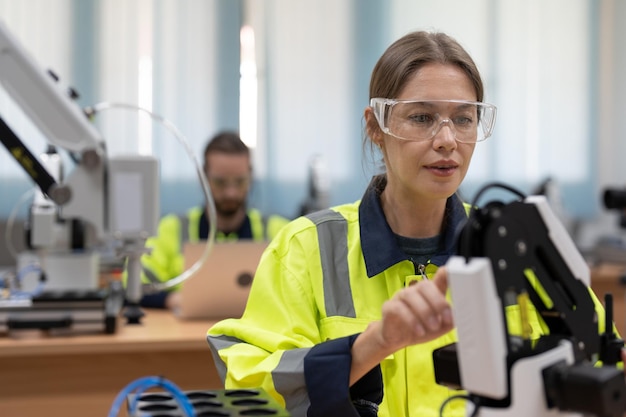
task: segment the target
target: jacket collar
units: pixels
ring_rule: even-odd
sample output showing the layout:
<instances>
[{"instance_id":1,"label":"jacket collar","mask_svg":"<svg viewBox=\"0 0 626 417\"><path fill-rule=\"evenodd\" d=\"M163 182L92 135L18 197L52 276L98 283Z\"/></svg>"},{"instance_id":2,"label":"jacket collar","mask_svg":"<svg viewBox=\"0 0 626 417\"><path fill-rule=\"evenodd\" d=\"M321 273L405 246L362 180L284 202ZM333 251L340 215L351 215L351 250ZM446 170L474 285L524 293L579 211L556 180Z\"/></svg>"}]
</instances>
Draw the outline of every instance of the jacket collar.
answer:
<instances>
[{"instance_id":1,"label":"jacket collar","mask_svg":"<svg viewBox=\"0 0 626 417\"><path fill-rule=\"evenodd\" d=\"M405 253L399 248L394 235L385 218L380 201L380 195L386 184L386 178L379 176L373 178L366 190L359 206L359 222L361 242L368 278L381 273L395 264L408 259ZM456 246L457 236L467 219L465 208L459 197L455 194L448 199L446 206L444 238L441 247L435 255L431 258L430 262L438 266L445 264L449 257L456 252Z\"/></svg>"}]
</instances>

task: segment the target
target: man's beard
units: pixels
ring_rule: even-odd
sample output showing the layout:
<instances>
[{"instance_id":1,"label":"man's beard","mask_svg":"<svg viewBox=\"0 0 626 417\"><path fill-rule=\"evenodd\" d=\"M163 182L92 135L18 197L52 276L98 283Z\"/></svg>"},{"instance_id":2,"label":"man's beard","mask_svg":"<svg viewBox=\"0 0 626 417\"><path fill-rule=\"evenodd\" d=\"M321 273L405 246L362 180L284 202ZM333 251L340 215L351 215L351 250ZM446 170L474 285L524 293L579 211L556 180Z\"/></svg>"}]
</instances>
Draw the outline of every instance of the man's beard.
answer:
<instances>
[{"instance_id":1,"label":"man's beard","mask_svg":"<svg viewBox=\"0 0 626 417\"><path fill-rule=\"evenodd\" d=\"M241 209L245 202L241 200L236 200L230 199L232 200L215 201L216 212L219 216L227 218L232 217Z\"/></svg>"}]
</instances>

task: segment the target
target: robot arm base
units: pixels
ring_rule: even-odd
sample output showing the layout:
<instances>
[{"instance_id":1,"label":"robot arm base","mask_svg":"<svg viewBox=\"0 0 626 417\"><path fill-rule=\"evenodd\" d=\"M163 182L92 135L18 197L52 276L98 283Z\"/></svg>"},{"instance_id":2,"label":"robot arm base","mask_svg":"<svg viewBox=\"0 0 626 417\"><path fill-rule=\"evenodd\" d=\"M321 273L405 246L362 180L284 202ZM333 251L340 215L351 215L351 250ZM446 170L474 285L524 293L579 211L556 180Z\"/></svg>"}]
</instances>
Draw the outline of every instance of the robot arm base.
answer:
<instances>
[{"instance_id":1,"label":"robot arm base","mask_svg":"<svg viewBox=\"0 0 626 417\"><path fill-rule=\"evenodd\" d=\"M588 413L600 417L622 417L626 411L626 385L622 371L614 367L595 367L587 363L583 363L569 366L564 363L558 363L544 370L543 374L548 402L560 410L574 410L578 412Z\"/></svg>"}]
</instances>

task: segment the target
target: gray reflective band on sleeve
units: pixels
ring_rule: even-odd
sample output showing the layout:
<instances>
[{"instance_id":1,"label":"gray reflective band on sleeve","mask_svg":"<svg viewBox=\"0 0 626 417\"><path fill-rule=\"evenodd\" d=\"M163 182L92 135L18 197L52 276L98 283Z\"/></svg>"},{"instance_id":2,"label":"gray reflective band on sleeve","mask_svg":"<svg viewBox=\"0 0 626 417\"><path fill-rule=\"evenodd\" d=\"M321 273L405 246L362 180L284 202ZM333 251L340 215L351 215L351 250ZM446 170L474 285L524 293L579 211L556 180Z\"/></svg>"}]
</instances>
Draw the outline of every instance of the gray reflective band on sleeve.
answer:
<instances>
[{"instance_id":1,"label":"gray reflective band on sleeve","mask_svg":"<svg viewBox=\"0 0 626 417\"><path fill-rule=\"evenodd\" d=\"M311 348L299 348L288 350L283 353L278 365L272 372L272 379L277 392L282 395L286 402L286 407L290 412L292 416L305 416L310 404L304 376L304 358L309 352Z\"/></svg>"},{"instance_id":2,"label":"gray reflective band on sleeve","mask_svg":"<svg viewBox=\"0 0 626 417\"><path fill-rule=\"evenodd\" d=\"M310 350L310 348L299 348L283 352L280 360L277 366L271 373L273 383L276 390L286 400L286 408L289 409L292 416L305 416L310 404L309 398L306 389L306 385L304 377L304 359ZM217 371L222 382L224 385L227 370L225 362L221 358L218 353L220 350L225 349L237 344L246 342L236 338L227 336L206 336L208 341Z\"/></svg>"},{"instance_id":3,"label":"gray reflective band on sleeve","mask_svg":"<svg viewBox=\"0 0 626 417\"><path fill-rule=\"evenodd\" d=\"M237 338L226 336L207 336L207 340L211 351L218 374L223 384L224 384L227 370L225 362L221 358L217 352L239 343L245 343Z\"/></svg>"},{"instance_id":4,"label":"gray reflective band on sleeve","mask_svg":"<svg viewBox=\"0 0 626 417\"><path fill-rule=\"evenodd\" d=\"M317 228L323 277L324 297L327 317L333 316L356 317L351 291L348 262L347 229L347 222L342 215L332 210L323 210L306 216L315 224Z\"/></svg>"}]
</instances>

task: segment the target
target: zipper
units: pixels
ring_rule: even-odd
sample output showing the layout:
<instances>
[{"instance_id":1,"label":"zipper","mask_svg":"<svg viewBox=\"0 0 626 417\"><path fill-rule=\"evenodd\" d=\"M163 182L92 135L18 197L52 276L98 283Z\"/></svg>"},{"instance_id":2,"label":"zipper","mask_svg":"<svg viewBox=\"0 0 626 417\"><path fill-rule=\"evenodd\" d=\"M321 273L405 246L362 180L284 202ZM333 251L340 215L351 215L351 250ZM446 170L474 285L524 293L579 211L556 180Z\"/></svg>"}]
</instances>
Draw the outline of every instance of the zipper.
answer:
<instances>
[{"instance_id":1,"label":"zipper","mask_svg":"<svg viewBox=\"0 0 626 417\"><path fill-rule=\"evenodd\" d=\"M420 263L415 265L416 273L416 275L420 275L423 279L428 279L426 273L425 274L426 265Z\"/></svg>"}]
</instances>

